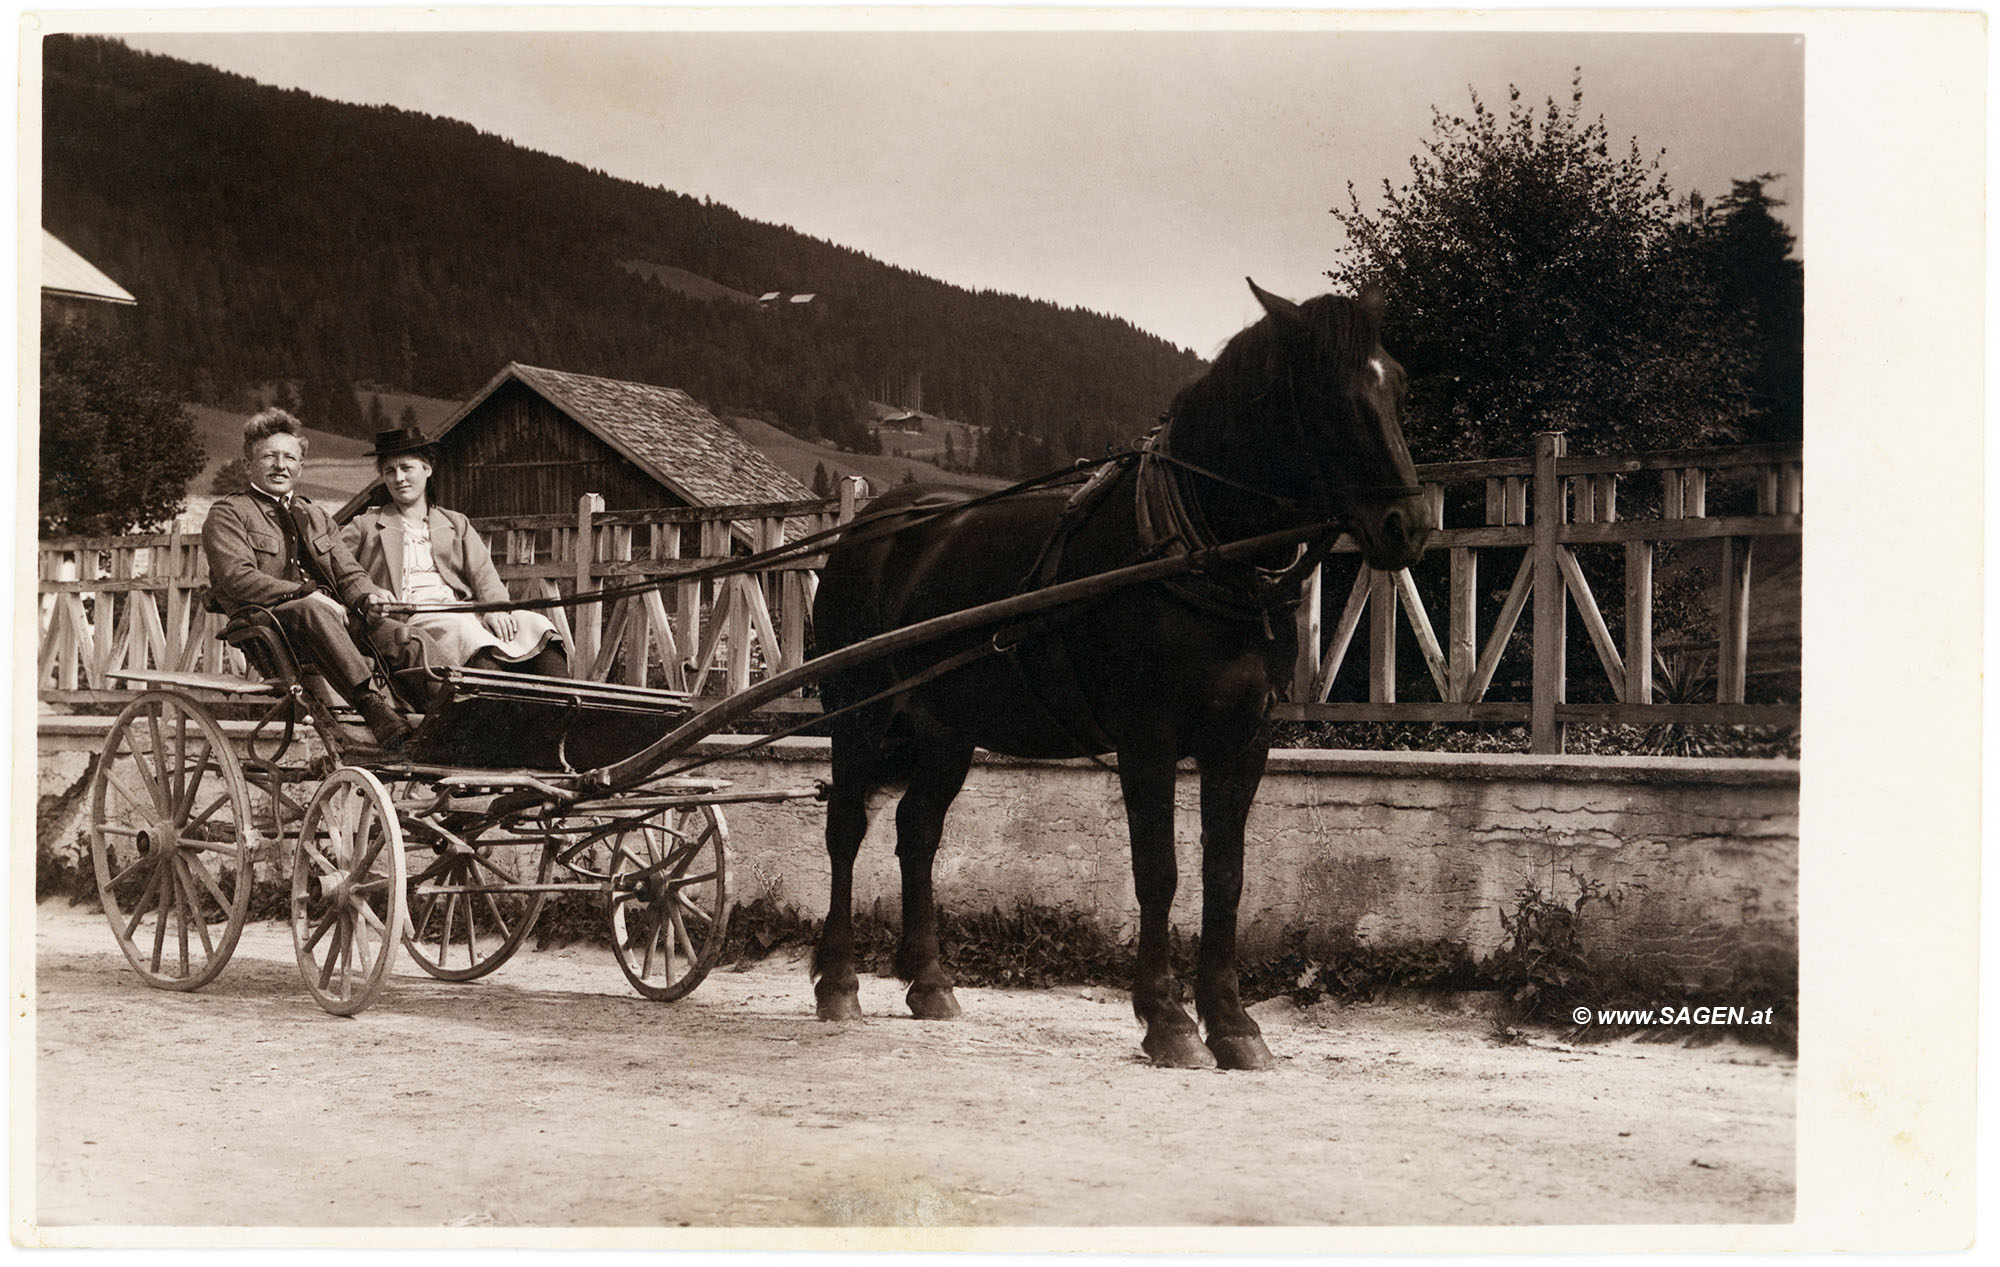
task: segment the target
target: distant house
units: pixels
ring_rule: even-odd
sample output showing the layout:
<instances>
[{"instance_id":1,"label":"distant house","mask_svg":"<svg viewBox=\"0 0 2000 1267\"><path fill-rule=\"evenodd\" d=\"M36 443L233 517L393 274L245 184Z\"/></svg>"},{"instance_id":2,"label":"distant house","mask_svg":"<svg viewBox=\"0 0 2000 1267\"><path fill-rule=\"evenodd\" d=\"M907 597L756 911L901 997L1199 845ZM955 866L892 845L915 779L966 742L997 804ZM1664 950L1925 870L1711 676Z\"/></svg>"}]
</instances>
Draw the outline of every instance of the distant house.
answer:
<instances>
[{"instance_id":1,"label":"distant house","mask_svg":"<svg viewBox=\"0 0 2000 1267\"><path fill-rule=\"evenodd\" d=\"M582 493L600 493L607 511L768 503L813 499L813 493L685 393L674 389L510 363L437 429L438 461L432 485L436 501L473 517L573 512ZM355 497L341 512L342 519L382 496L379 481Z\"/></svg>"},{"instance_id":2,"label":"distant house","mask_svg":"<svg viewBox=\"0 0 2000 1267\"><path fill-rule=\"evenodd\" d=\"M119 309L136 305L136 297L44 228L43 235L41 298L41 317L45 324L85 321L103 323L112 320Z\"/></svg>"}]
</instances>

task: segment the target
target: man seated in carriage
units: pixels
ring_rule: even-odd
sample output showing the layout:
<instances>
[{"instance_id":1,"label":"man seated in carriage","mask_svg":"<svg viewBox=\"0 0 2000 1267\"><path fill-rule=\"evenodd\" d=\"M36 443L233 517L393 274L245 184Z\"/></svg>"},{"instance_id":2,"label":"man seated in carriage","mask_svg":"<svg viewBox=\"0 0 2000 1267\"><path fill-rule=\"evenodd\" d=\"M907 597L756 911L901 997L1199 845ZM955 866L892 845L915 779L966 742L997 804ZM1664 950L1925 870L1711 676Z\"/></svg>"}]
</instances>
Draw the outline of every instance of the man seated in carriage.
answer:
<instances>
[{"instance_id":1,"label":"man seated in carriage","mask_svg":"<svg viewBox=\"0 0 2000 1267\"><path fill-rule=\"evenodd\" d=\"M285 410L267 409L252 417L244 426L244 456L251 489L219 499L210 510L202 534L213 597L227 615L261 609L275 621L302 662L317 667L359 713L384 749L399 748L412 732L383 674L421 667L421 644L407 627L380 614L379 604L393 597L372 582L343 543L327 512L297 490L307 446L301 422ZM382 667L361 649L361 641L371 646Z\"/></svg>"}]
</instances>

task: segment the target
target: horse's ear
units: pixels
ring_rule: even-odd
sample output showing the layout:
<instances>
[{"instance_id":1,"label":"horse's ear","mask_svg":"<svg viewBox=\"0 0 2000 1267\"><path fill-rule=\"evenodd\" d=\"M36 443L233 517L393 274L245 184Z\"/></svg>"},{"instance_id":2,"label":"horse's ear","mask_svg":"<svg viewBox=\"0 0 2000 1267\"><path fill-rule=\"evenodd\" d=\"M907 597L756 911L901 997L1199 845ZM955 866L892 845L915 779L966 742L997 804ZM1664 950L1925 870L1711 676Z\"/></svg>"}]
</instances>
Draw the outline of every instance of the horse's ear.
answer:
<instances>
[{"instance_id":1,"label":"horse's ear","mask_svg":"<svg viewBox=\"0 0 2000 1267\"><path fill-rule=\"evenodd\" d=\"M1357 304L1370 321L1379 327L1386 310L1386 296L1379 286L1371 282L1362 286L1357 296Z\"/></svg>"},{"instance_id":2,"label":"horse's ear","mask_svg":"<svg viewBox=\"0 0 2000 1267\"><path fill-rule=\"evenodd\" d=\"M1246 282L1265 311L1276 320L1281 327L1291 332L1303 332L1310 324L1298 304L1265 291L1252 279L1246 277Z\"/></svg>"}]
</instances>

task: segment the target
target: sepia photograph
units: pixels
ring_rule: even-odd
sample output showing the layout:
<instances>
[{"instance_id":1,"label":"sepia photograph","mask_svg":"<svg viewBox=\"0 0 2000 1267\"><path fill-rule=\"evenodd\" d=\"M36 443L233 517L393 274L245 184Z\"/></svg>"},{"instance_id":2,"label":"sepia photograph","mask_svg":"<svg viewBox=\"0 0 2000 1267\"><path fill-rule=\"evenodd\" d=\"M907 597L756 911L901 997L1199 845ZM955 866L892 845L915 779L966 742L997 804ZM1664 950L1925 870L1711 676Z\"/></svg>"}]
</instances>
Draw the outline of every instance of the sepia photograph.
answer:
<instances>
[{"instance_id":1,"label":"sepia photograph","mask_svg":"<svg viewBox=\"0 0 2000 1267\"><path fill-rule=\"evenodd\" d=\"M1980 277L1983 182L1981 17L1768 11L1463 15L1312 10L49 11L20 24L20 457L15 554L12 1231L16 1245L549 1245L1013 1250L1951 1249L1969 1242L1978 891L1979 623L1946 625L1980 590Z\"/></svg>"}]
</instances>

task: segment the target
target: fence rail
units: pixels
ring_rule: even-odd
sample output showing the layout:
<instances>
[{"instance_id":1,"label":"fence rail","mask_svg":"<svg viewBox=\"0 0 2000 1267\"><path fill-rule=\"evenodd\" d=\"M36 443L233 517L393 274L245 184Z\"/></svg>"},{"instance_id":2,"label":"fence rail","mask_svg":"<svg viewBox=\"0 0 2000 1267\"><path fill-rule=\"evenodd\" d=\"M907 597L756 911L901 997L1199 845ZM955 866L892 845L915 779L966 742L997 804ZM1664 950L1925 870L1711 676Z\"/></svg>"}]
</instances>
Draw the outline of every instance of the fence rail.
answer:
<instances>
[{"instance_id":1,"label":"fence rail","mask_svg":"<svg viewBox=\"0 0 2000 1267\"><path fill-rule=\"evenodd\" d=\"M1561 434L1546 433L1529 459L1436 464L1417 468L1441 525L1430 546L1448 570L1437 623L1410 570L1384 575L1361 563L1329 629L1326 566L1309 578L1298 612L1299 649L1290 700L1275 706L1274 715L1287 720L1527 724L1533 753L1559 753L1571 724L1797 725L1797 703L1749 703L1752 559L1757 541L1802 534L1802 453L1796 444L1570 458ZM1715 541L1713 699L1694 701L1683 682L1672 701L1656 699L1654 567L1659 546ZM1570 700L1568 637L1574 615L1603 669L1602 700ZM1606 545L1623 547L1618 605L1602 605L1577 551ZM1367 702L1328 702L1365 616L1368 620ZM1405 630L1422 657L1435 700L1398 699L1398 643ZM1532 669L1527 700L1488 701L1503 660L1525 655ZM1480 587L1481 554L1519 553L1496 611ZM1709 515L1710 477L1731 485L1735 514ZM1483 523L1452 525L1446 510L1470 504L1483 510ZM1529 618L1525 648L1515 646L1523 615ZM1615 637L1607 606L1623 627Z\"/></svg>"},{"instance_id":2,"label":"fence rail","mask_svg":"<svg viewBox=\"0 0 2000 1267\"><path fill-rule=\"evenodd\" d=\"M1567 726L1676 723L1681 725L1796 725L1797 703L1760 703L1745 699L1753 648L1769 656L1772 644L1751 638L1752 563L1757 543L1802 534L1802 455L1798 445L1570 457L1559 433L1540 436L1530 458L1441 464L1417 468L1442 525L1416 574L1374 572L1344 538L1336 558L1309 577L1298 613L1299 650L1289 697L1273 714L1294 721L1452 722L1529 726L1531 751L1559 752ZM39 544L39 694L49 704L98 705L123 698L117 674L131 669L245 675L242 657L217 640L222 618L204 609L205 559L193 534L47 539ZM665 686L704 694L738 693L754 680L795 667L806 658L808 615L821 559L810 555L757 573L681 582L632 597L550 611L570 647L577 676ZM516 598L585 594L611 583L671 578L737 554L843 522L856 510L857 485L849 482L837 500L610 513L586 495L573 515L513 516L475 521ZM1688 543L1713 542L1714 668L1701 700L1683 682L1666 699L1655 689L1655 555ZM1604 674L1571 699L1569 629L1574 620ZM1399 682L1398 643L1414 647L1422 670ZM1481 561L1497 559L1505 588L1482 589ZM1356 673L1341 672L1365 656L1367 700L1332 698L1360 694ZM1712 480L1732 503L1708 513ZM812 700L781 700L774 708L809 710Z\"/></svg>"},{"instance_id":3,"label":"fence rail","mask_svg":"<svg viewBox=\"0 0 2000 1267\"><path fill-rule=\"evenodd\" d=\"M79 707L119 703L125 697L120 673L147 670L243 677L252 675L240 653L218 641L224 617L205 609L207 569L197 534L168 533L114 537L44 539L39 545L38 695L43 702ZM806 657L808 615L822 558L810 554L757 572L712 580L686 580L638 595L547 611L568 644L576 676L711 694L740 691L757 678L798 666ZM475 519L514 598L574 596L633 579L671 578L843 522L854 514L858 485L850 480L835 499L691 509L605 512L596 495L585 495L575 514ZM815 708L810 700L779 701L775 710Z\"/></svg>"}]
</instances>

